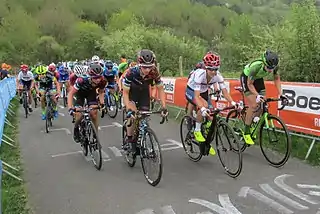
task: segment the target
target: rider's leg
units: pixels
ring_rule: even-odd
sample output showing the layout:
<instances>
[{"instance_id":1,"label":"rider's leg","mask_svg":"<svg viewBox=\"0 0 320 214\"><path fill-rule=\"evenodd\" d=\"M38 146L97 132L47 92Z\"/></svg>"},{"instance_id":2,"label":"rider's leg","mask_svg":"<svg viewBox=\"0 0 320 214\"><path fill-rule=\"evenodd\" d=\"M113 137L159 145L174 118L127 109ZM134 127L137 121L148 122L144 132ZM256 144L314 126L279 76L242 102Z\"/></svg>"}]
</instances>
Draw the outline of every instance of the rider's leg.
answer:
<instances>
[{"instance_id":1,"label":"rider's leg","mask_svg":"<svg viewBox=\"0 0 320 214\"><path fill-rule=\"evenodd\" d=\"M57 106L58 100L55 95L57 94L57 90L56 89L52 89L51 91L53 103L54 117L57 118L58 118L58 104Z\"/></svg>"},{"instance_id":2,"label":"rider's leg","mask_svg":"<svg viewBox=\"0 0 320 214\"><path fill-rule=\"evenodd\" d=\"M22 82L19 82L18 89L18 93L20 104L22 104L23 103L21 94L22 94L23 85Z\"/></svg>"},{"instance_id":3,"label":"rider's leg","mask_svg":"<svg viewBox=\"0 0 320 214\"><path fill-rule=\"evenodd\" d=\"M39 87L39 92L41 96L40 102L41 102L42 119L44 120L46 119L45 108L46 107L45 104L45 90L40 88Z\"/></svg>"}]
</instances>

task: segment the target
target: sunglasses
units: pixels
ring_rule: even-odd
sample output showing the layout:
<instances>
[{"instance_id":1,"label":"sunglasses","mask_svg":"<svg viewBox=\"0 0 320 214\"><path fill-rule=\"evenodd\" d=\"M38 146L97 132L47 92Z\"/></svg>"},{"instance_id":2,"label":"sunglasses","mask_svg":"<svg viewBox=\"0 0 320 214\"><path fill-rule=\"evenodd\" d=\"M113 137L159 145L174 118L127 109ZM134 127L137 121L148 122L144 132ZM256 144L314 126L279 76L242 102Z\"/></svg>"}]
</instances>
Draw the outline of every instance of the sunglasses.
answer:
<instances>
[{"instance_id":1,"label":"sunglasses","mask_svg":"<svg viewBox=\"0 0 320 214\"><path fill-rule=\"evenodd\" d=\"M108 66L107 69L109 70L113 68L113 66Z\"/></svg>"},{"instance_id":2,"label":"sunglasses","mask_svg":"<svg viewBox=\"0 0 320 214\"><path fill-rule=\"evenodd\" d=\"M217 71L220 69L218 67L214 67L206 66L205 68L210 71Z\"/></svg>"},{"instance_id":3,"label":"sunglasses","mask_svg":"<svg viewBox=\"0 0 320 214\"><path fill-rule=\"evenodd\" d=\"M274 70L276 66L265 65L267 66L265 67L269 70Z\"/></svg>"}]
</instances>

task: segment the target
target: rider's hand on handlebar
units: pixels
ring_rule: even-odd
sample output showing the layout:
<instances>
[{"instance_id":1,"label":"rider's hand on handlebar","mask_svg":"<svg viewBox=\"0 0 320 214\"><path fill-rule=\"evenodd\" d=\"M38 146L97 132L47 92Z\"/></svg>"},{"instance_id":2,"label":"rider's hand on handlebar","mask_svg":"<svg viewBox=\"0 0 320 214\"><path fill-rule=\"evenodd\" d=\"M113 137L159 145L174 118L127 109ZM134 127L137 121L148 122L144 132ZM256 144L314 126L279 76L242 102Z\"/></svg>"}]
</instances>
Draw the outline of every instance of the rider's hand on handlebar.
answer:
<instances>
[{"instance_id":1,"label":"rider's hand on handlebar","mask_svg":"<svg viewBox=\"0 0 320 214\"><path fill-rule=\"evenodd\" d=\"M289 101L288 97L287 96L282 94L281 96L280 94L280 98L282 102L282 105L288 105Z\"/></svg>"},{"instance_id":2,"label":"rider's hand on handlebar","mask_svg":"<svg viewBox=\"0 0 320 214\"><path fill-rule=\"evenodd\" d=\"M264 97L261 95L257 95L256 98L256 103L259 103L264 101Z\"/></svg>"},{"instance_id":3,"label":"rider's hand on handlebar","mask_svg":"<svg viewBox=\"0 0 320 214\"><path fill-rule=\"evenodd\" d=\"M68 111L71 116L73 116L73 115L75 112L75 108L69 108L69 110Z\"/></svg>"},{"instance_id":4,"label":"rider's hand on handlebar","mask_svg":"<svg viewBox=\"0 0 320 214\"><path fill-rule=\"evenodd\" d=\"M204 117L209 116L210 110L204 107L203 107L199 110L201 111L201 115Z\"/></svg>"},{"instance_id":5,"label":"rider's hand on handlebar","mask_svg":"<svg viewBox=\"0 0 320 214\"><path fill-rule=\"evenodd\" d=\"M135 112L133 110L129 109L128 109L126 118L127 116L127 118L131 118L135 119Z\"/></svg>"}]
</instances>

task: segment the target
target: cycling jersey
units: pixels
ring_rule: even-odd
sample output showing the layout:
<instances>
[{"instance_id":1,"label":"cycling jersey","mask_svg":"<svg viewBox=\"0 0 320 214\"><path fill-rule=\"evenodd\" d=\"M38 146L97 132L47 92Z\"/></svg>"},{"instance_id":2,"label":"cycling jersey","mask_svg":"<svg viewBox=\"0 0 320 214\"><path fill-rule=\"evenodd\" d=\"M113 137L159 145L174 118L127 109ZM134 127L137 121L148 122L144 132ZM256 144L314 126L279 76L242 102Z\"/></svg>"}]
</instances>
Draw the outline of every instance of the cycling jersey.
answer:
<instances>
[{"instance_id":1,"label":"cycling jersey","mask_svg":"<svg viewBox=\"0 0 320 214\"><path fill-rule=\"evenodd\" d=\"M56 80L56 78L50 73L48 72L44 75L36 75L34 79L35 79L35 81L39 82L39 88L44 89L54 89L54 83Z\"/></svg>"},{"instance_id":2,"label":"cycling jersey","mask_svg":"<svg viewBox=\"0 0 320 214\"><path fill-rule=\"evenodd\" d=\"M190 77L188 80L187 86L193 90L200 91L200 93L206 92L210 86L216 83L218 83L220 87L220 89L222 89L226 88L226 86L224 82L224 79L218 70L217 73L217 74L211 78L209 82L207 80L207 75L206 70L202 69L197 69L191 73Z\"/></svg>"},{"instance_id":3,"label":"cycling jersey","mask_svg":"<svg viewBox=\"0 0 320 214\"><path fill-rule=\"evenodd\" d=\"M143 78L141 75L140 70L141 69L137 66L136 66L129 69L128 70L124 79L123 84L124 87L129 88L133 85L132 84L139 86L141 86L145 84L150 85L154 83L156 85L161 85L162 83L161 77L158 71L156 70L151 70L149 74Z\"/></svg>"},{"instance_id":4,"label":"cycling jersey","mask_svg":"<svg viewBox=\"0 0 320 214\"><path fill-rule=\"evenodd\" d=\"M25 73L21 71L20 71L18 75L18 80L21 81L26 81L24 82L28 81L32 81L34 78L34 76L32 72L30 71L28 71Z\"/></svg>"},{"instance_id":5,"label":"cycling jersey","mask_svg":"<svg viewBox=\"0 0 320 214\"><path fill-rule=\"evenodd\" d=\"M244 74L252 80L255 80L266 77L267 76L271 73L263 68L265 67L263 61L261 60L256 60L246 65L243 71ZM277 74L278 67L277 67L273 70L273 74Z\"/></svg>"},{"instance_id":6,"label":"cycling jersey","mask_svg":"<svg viewBox=\"0 0 320 214\"><path fill-rule=\"evenodd\" d=\"M108 77L114 77L118 75L118 68L115 66L113 66L111 71L109 70L107 70L109 69L105 67L104 69L103 76L107 78Z\"/></svg>"},{"instance_id":7,"label":"cycling jersey","mask_svg":"<svg viewBox=\"0 0 320 214\"><path fill-rule=\"evenodd\" d=\"M59 82L63 82L69 80L69 72L65 70L61 71L60 69L58 72L59 76L58 80Z\"/></svg>"},{"instance_id":8,"label":"cycling jersey","mask_svg":"<svg viewBox=\"0 0 320 214\"><path fill-rule=\"evenodd\" d=\"M127 62L123 62L121 63L120 63L118 67L119 77L122 75L129 66Z\"/></svg>"}]
</instances>

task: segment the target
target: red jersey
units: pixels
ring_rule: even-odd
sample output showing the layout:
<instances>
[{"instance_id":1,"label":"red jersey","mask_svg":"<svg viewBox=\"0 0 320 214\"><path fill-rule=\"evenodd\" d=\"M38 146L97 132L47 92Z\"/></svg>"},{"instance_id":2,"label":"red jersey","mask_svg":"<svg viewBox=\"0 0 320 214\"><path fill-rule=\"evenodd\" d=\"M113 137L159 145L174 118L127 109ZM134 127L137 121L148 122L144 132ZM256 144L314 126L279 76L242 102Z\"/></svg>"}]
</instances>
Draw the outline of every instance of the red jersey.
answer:
<instances>
[{"instance_id":1,"label":"red jersey","mask_svg":"<svg viewBox=\"0 0 320 214\"><path fill-rule=\"evenodd\" d=\"M74 85L77 79L77 76L73 73L72 73L69 78L70 84L72 87Z\"/></svg>"}]
</instances>

